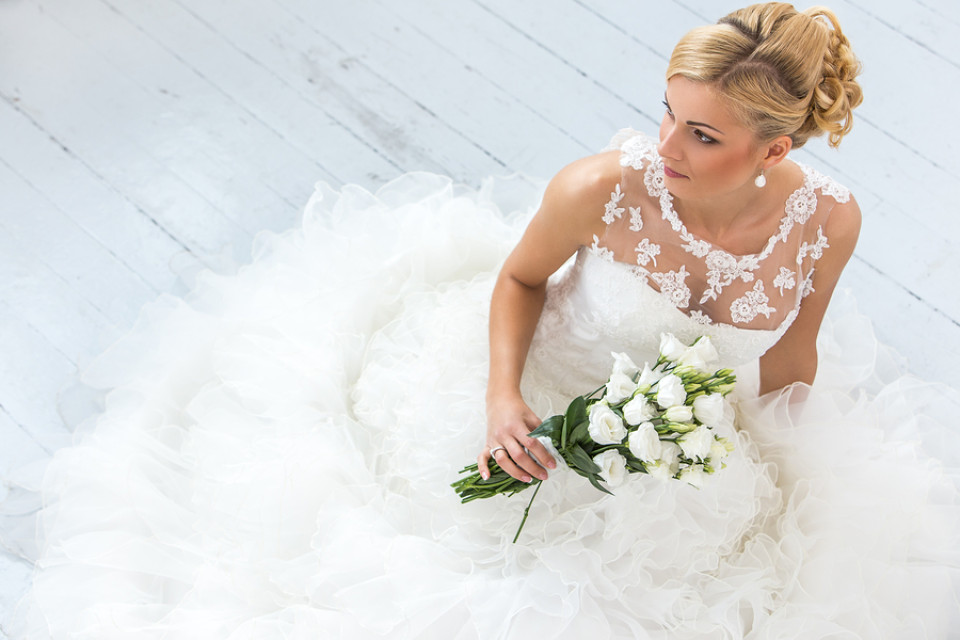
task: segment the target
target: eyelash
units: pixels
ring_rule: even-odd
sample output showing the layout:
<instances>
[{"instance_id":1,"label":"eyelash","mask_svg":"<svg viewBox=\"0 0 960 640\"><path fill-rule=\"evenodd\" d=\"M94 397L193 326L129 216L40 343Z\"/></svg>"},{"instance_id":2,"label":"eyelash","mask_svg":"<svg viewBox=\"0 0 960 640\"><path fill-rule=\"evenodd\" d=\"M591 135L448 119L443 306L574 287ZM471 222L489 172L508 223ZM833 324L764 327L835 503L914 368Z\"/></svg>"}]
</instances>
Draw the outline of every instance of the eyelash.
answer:
<instances>
[{"instance_id":1,"label":"eyelash","mask_svg":"<svg viewBox=\"0 0 960 640\"><path fill-rule=\"evenodd\" d=\"M717 140L707 135L698 129L693 129L692 133L697 140L703 144L715 144ZM665 99L661 102L664 106L668 115L672 118L675 117L669 105Z\"/></svg>"}]
</instances>

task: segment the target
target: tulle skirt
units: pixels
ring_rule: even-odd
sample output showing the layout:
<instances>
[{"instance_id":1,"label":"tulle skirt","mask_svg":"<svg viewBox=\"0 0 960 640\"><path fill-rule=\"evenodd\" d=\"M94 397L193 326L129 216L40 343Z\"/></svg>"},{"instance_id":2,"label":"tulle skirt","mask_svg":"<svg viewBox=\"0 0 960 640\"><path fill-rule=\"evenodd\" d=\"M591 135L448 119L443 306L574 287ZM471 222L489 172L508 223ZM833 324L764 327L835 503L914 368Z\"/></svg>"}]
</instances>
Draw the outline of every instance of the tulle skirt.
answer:
<instances>
[{"instance_id":1,"label":"tulle skirt","mask_svg":"<svg viewBox=\"0 0 960 640\"><path fill-rule=\"evenodd\" d=\"M449 485L484 442L488 304L495 275L536 205L537 187L522 179L491 181L474 191L429 174L409 174L371 194L351 186L338 193L320 185L299 229L259 238L253 262L231 277L204 273L186 298L165 297L145 308L134 330L90 365L83 382L106 391L103 411L79 426L76 445L57 452L39 485L15 488L5 504L4 541L37 561L32 588L15 615L14 638L531 638L946 638L960 630L959 395L948 387L899 375L895 357L879 344L849 298L838 294L821 334L818 383L767 399L751 396L748 369L739 394L735 452L703 488L634 475L611 496L600 494L581 478L560 468L544 483L517 544L511 542L528 500L524 494L462 504ZM541 417L563 410L569 399L534 365L523 380L528 399Z\"/></svg>"}]
</instances>

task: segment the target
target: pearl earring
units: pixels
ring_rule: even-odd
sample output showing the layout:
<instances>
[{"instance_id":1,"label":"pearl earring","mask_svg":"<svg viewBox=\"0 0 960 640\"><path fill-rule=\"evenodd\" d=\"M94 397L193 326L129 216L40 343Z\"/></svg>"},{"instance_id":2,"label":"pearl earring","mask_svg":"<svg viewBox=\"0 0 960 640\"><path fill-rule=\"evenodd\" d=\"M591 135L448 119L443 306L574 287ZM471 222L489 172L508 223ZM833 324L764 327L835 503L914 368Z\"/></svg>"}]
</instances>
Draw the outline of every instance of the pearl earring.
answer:
<instances>
[{"instance_id":1,"label":"pearl earring","mask_svg":"<svg viewBox=\"0 0 960 640\"><path fill-rule=\"evenodd\" d=\"M763 188L766 184L766 179L764 175L762 168L760 173L755 179L755 185L759 188Z\"/></svg>"}]
</instances>

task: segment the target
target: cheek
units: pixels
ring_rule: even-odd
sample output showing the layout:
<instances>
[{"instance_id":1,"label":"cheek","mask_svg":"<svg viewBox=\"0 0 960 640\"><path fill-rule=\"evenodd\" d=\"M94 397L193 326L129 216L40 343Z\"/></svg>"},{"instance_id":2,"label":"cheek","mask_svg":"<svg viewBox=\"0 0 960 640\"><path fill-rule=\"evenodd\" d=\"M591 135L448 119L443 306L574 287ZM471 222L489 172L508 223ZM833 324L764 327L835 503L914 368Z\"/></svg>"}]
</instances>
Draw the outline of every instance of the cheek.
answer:
<instances>
[{"instance_id":1,"label":"cheek","mask_svg":"<svg viewBox=\"0 0 960 640\"><path fill-rule=\"evenodd\" d=\"M749 179L752 169L749 158L742 154L713 154L701 158L700 169L702 176L708 176L707 180L712 184L731 186L735 186Z\"/></svg>"}]
</instances>

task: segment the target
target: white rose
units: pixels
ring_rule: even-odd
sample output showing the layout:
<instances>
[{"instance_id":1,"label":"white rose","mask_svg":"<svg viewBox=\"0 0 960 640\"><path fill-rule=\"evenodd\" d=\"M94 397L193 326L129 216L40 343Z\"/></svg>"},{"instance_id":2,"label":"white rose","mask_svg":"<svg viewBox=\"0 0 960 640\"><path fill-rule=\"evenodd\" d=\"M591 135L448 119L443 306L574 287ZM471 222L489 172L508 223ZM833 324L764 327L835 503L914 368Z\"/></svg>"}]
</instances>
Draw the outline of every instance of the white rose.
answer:
<instances>
[{"instance_id":1,"label":"white rose","mask_svg":"<svg viewBox=\"0 0 960 640\"><path fill-rule=\"evenodd\" d=\"M632 378L639 370L639 368L632 360L628 354L620 352L621 353L613 352L611 354L614 359L614 363L612 373L621 373Z\"/></svg>"},{"instance_id":2,"label":"white rose","mask_svg":"<svg viewBox=\"0 0 960 640\"><path fill-rule=\"evenodd\" d=\"M676 361L684 352L688 348L671 333L662 333L660 343L660 354L669 361Z\"/></svg>"},{"instance_id":3,"label":"white rose","mask_svg":"<svg viewBox=\"0 0 960 640\"><path fill-rule=\"evenodd\" d=\"M606 389L605 400L611 404L616 404L633 395L637 387L632 378L622 373L615 372L611 376L606 385Z\"/></svg>"},{"instance_id":4,"label":"white rose","mask_svg":"<svg viewBox=\"0 0 960 640\"><path fill-rule=\"evenodd\" d=\"M689 484L697 488L701 488L707 476L702 465L694 465L685 469L680 472L679 479L685 481Z\"/></svg>"},{"instance_id":5,"label":"white rose","mask_svg":"<svg viewBox=\"0 0 960 640\"><path fill-rule=\"evenodd\" d=\"M673 374L668 374L661 379L658 384L657 399L657 403L660 407L665 409L674 406L683 404L686 398L686 393L683 382L679 377Z\"/></svg>"},{"instance_id":6,"label":"white rose","mask_svg":"<svg viewBox=\"0 0 960 640\"><path fill-rule=\"evenodd\" d=\"M679 460L681 452L681 448L675 442L669 441L661 441L661 452L660 463L666 466L670 473L671 477L676 474L679 468Z\"/></svg>"},{"instance_id":7,"label":"white rose","mask_svg":"<svg viewBox=\"0 0 960 640\"><path fill-rule=\"evenodd\" d=\"M656 409L651 405L643 394L637 394L628 402L624 405L623 410L624 418L629 425L634 426L652 418L656 415Z\"/></svg>"},{"instance_id":8,"label":"white rose","mask_svg":"<svg viewBox=\"0 0 960 640\"><path fill-rule=\"evenodd\" d=\"M684 434L678 441L685 457L692 460L697 459L703 460L709 456L712 447L715 441L714 433L706 427L701 426L688 433Z\"/></svg>"},{"instance_id":9,"label":"white rose","mask_svg":"<svg viewBox=\"0 0 960 640\"><path fill-rule=\"evenodd\" d=\"M707 372L710 365L714 363L719 359L719 355L708 336L703 336L697 340L694 344L686 348L677 360L678 364L689 366L703 372Z\"/></svg>"},{"instance_id":10,"label":"white rose","mask_svg":"<svg viewBox=\"0 0 960 640\"><path fill-rule=\"evenodd\" d=\"M712 426L718 425L722 420L724 413L724 399L722 395L717 392L697 397L693 403L693 412L698 421L705 425Z\"/></svg>"},{"instance_id":11,"label":"white rose","mask_svg":"<svg viewBox=\"0 0 960 640\"><path fill-rule=\"evenodd\" d=\"M722 437L716 437L714 442L711 447L709 459L715 460L719 460L727 457L734 447L730 441Z\"/></svg>"},{"instance_id":12,"label":"white rose","mask_svg":"<svg viewBox=\"0 0 960 640\"><path fill-rule=\"evenodd\" d=\"M614 450L608 450L593 457L593 462L600 467L600 474L604 481L611 487L615 487L620 485L626 477L626 461L623 455Z\"/></svg>"},{"instance_id":13,"label":"white rose","mask_svg":"<svg viewBox=\"0 0 960 640\"><path fill-rule=\"evenodd\" d=\"M609 444L620 444L626 435L626 430L622 420L605 402L599 402L590 406L588 430L590 436L595 442L602 445Z\"/></svg>"},{"instance_id":14,"label":"white rose","mask_svg":"<svg viewBox=\"0 0 960 640\"><path fill-rule=\"evenodd\" d=\"M638 387L644 388L644 391L648 390L654 384L662 378L664 374L661 372L651 370L649 363L645 363L644 368L637 381Z\"/></svg>"},{"instance_id":15,"label":"white rose","mask_svg":"<svg viewBox=\"0 0 960 640\"><path fill-rule=\"evenodd\" d=\"M657 462L653 463L644 463L644 467L647 471L649 475L659 480L664 481L673 478L674 472L672 472L670 465L662 462Z\"/></svg>"},{"instance_id":16,"label":"white rose","mask_svg":"<svg viewBox=\"0 0 960 640\"><path fill-rule=\"evenodd\" d=\"M661 441L652 423L645 422L640 425L638 429L629 434L628 443L628 448L633 455L644 463L651 463L656 461L661 457L662 453Z\"/></svg>"},{"instance_id":17,"label":"white rose","mask_svg":"<svg viewBox=\"0 0 960 640\"><path fill-rule=\"evenodd\" d=\"M677 405L668 408L663 415L665 419L671 422L680 423L688 422L692 421L694 415L691 407L684 405Z\"/></svg>"}]
</instances>

